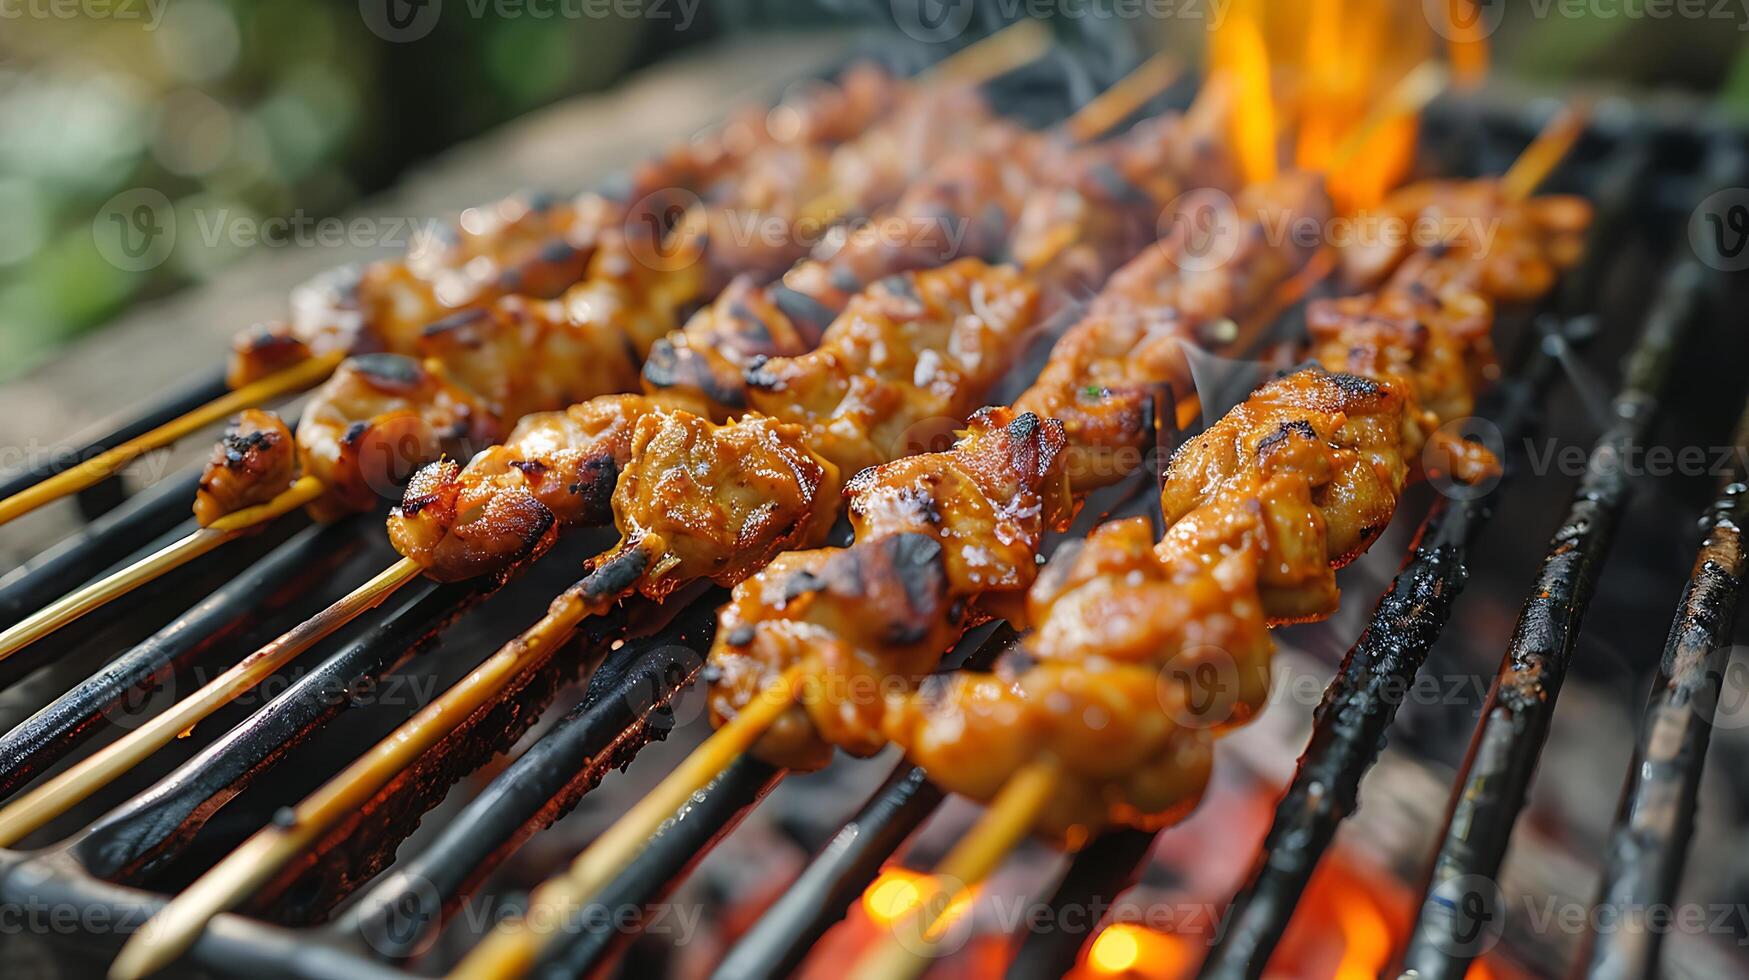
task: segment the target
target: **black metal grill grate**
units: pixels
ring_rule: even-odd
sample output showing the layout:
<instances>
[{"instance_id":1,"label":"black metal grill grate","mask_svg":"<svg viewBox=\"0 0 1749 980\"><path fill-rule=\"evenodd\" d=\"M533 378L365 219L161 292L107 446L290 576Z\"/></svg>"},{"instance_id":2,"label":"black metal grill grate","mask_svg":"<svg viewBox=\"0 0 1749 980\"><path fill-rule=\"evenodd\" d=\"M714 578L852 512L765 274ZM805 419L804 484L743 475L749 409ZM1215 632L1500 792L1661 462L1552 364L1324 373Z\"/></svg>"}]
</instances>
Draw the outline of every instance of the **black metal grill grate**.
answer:
<instances>
[{"instance_id":1,"label":"black metal grill grate","mask_svg":"<svg viewBox=\"0 0 1749 980\"><path fill-rule=\"evenodd\" d=\"M269 892L276 925L252 915L220 915L188 955L201 968L228 975L340 978L405 976L391 965L422 949L443 920L504 859L670 727L669 703L700 671L722 593L710 590L679 603L592 622L583 636L322 844L311 861ZM107 811L79 812L32 839L44 849L0 852L0 900L39 915L76 908L94 925L78 934L107 955L177 887L248 833L262 807L224 804L300 796L313 774L292 774L268 792L257 781L298 748L368 745L413 710L373 704L369 689L444 630L445 668L454 673L570 578L566 569L601 542L586 535L560 549L534 573L506 589L420 584L298 668L271 700L218 716L216 738L100 798ZM1415 547L1320 705L1311 744L1204 975L1259 976L1396 715L1380 684L1415 676L1442 631L1464 582L1469 549L1495 509L1510 507L1499 497L1437 504L1422 523ZM1458 797L1467 831L1448 835L1406 962L1422 976L1458 976L1469 961L1447 941L1466 930L1439 886L1448 879L1497 873L1587 600L1627 494L1624 474L1599 466L1585 482L1527 611L1544 613L1551 640L1524 626L1511 655L1543 672L1538 697L1498 698L1512 713L1490 713ZM1706 119L1618 106L1603 112L1566 177L1600 202L1596 242L1555 309L1526 330L1517 369L1495 392L1493 416L1511 440L1534 426L1539 402L1603 288L1621 241L1692 206L1698 187L1743 169L1739 136L1727 144ZM248 637L254 617L323 602L315 582L349 563L380 563L379 524L368 517L287 537L230 582L0 740L0 792L12 793L132 709L128 700L174 683L216 640ZM942 800L918 770L903 764L720 964L718 977L763 977L791 970ZM660 899L783 775L746 759L694 801L601 900L631 907ZM0 592L0 614L14 618L126 555L137 542L171 527L188 490L174 481L121 507ZM1689 260L1665 275L1602 447L1643 440L1682 337L1706 313L1705 268ZM1480 100L1443 104L1429 120L1426 159L1439 174L1494 172L1532 136L1546 108ZM1654 848L1618 848L1608 894L1652 898L1672 892L1705 741L1703 723L1656 779L1688 788ZM396 850L463 776L515 745L573 678L590 675L581 702L530 744L412 854L397 862ZM1153 838L1122 832L1096 842L1075 859L1050 900L1054 907L1118 893L1135 873ZM1066 53L1004 81L994 101L1036 117L1043 106L1066 108L1110 74ZM1087 935L1060 931L1028 937L1010 972L1015 977L1058 976L1074 963ZM599 966L624 934L582 931L549 950L540 971L574 976ZM1652 710L1717 670L1718 624L1735 579L1714 585L1709 656L1667 665L1677 673ZM1595 976L1646 972L1656 950L1624 951L1625 938L1599 945L1591 960ZM967 641L963 661L989 660L1013 638L1003 629ZM1714 523L1736 518L1744 492L1730 484ZM286 923L319 922L367 883L358 899L325 925L296 929ZM1690 173L1701 148L1711 148L1706 175Z\"/></svg>"}]
</instances>

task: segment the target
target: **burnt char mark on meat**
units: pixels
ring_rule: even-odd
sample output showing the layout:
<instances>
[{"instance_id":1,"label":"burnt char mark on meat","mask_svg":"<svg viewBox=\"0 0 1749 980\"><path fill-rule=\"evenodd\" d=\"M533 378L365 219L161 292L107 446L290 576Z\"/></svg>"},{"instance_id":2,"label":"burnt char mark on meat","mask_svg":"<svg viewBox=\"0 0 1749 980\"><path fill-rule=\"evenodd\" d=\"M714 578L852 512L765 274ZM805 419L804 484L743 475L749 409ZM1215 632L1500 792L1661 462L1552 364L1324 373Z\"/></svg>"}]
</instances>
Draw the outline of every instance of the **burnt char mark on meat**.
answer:
<instances>
[{"instance_id":1,"label":"burnt char mark on meat","mask_svg":"<svg viewBox=\"0 0 1749 980\"><path fill-rule=\"evenodd\" d=\"M745 393L739 386L728 383L711 369L709 364L701 354L690 348L679 348L664 338L653 346L643 368L643 378L654 389L692 388L699 391L712 401L726 408L745 408Z\"/></svg>"},{"instance_id":2,"label":"burnt char mark on meat","mask_svg":"<svg viewBox=\"0 0 1749 980\"><path fill-rule=\"evenodd\" d=\"M814 297L786 286L779 285L772 290L772 303L799 329L804 329L813 337L820 335L835 318L834 311Z\"/></svg>"},{"instance_id":3,"label":"burnt char mark on meat","mask_svg":"<svg viewBox=\"0 0 1749 980\"><path fill-rule=\"evenodd\" d=\"M423 371L416 360L402 355L386 353L375 353L355 356L352 360L353 367L360 373L367 376L373 381L384 385L410 387L417 385L423 379Z\"/></svg>"},{"instance_id":4,"label":"burnt char mark on meat","mask_svg":"<svg viewBox=\"0 0 1749 980\"><path fill-rule=\"evenodd\" d=\"M913 303L921 303L922 299L916 289L914 277L901 273L888 276L879 281L878 286L882 291Z\"/></svg>"},{"instance_id":5,"label":"burnt char mark on meat","mask_svg":"<svg viewBox=\"0 0 1749 980\"><path fill-rule=\"evenodd\" d=\"M225 455L225 464L227 468L236 469L246 464L249 455L257 450L268 451L275 447L281 438L278 432L265 430L255 430L245 434L232 431L226 432L222 439Z\"/></svg>"},{"instance_id":6,"label":"burnt char mark on meat","mask_svg":"<svg viewBox=\"0 0 1749 980\"><path fill-rule=\"evenodd\" d=\"M782 604L786 605L805 595L821 591L826 588L827 581L810 570L801 570L785 580L781 597Z\"/></svg>"},{"instance_id":7,"label":"burnt char mark on meat","mask_svg":"<svg viewBox=\"0 0 1749 980\"><path fill-rule=\"evenodd\" d=\"M1007 424L1006 428L1010 440L1016 442L1023 442L1032 438L1038 431L1041 425L1041 420L1035 413L1027 412L1017 416Z\"/></svg>"},{"instance_id":8,"label":"burnt char mark on meat","mask_svg":"<svg viewBox=\"0 0 1749 980\"><path fill-rule=\"evenodd\" d=\"M620 473L618 462L610 453L603 452L587 458L578 468L579 480L567 487L568 492L582 501L581 522L588 526L603 526L612 521L612 495Z\"/></svg>"},{"instance_id":9,"label":"burnt char mark on meat","mask_svg":"<svg viewBox=\"0 0 1749 980\"><path fill-rule=\"evenodd\" d=\"M586 599L610 599L623 595L634 587L649 566L651 556L645 549L635 544L628 543L592 569L579 584L580 591Z\"/></svg>"},{"instance_id":10,"label":"burnt char mark on meat","mask_svg":"<svg viewBox=\"0 0 1749 980\"><path fill-rule=\"evenodd\" d=\"M1374 398L1382 394L1383 389L1375 380L1361 376L1341 372L1328 375L1330 379L1340 391L1347 395L1363 398Z\"/></svg>"},{"instance_id":11,"label":"burnt char mark on meat","mask_svg":"<svg viewBox=\"0 0 1749 980\"><path fill-rule=\"evenodd\" d=\"M762 345L769 345L773 339L769 325L750 307L743 301L738 300L730 305L730 315L745 326L742 335Z\"/></svg>"},{"instance_id":12,"label":"burnt char mark on meat","mask_svg":"<svg viewBox=\"0 0 1749 980\"><path fill-rule=\"evenodd\" d=\"M1309 421L1304 419L1297 419L1281 423L1276 430L1260 441L1257 448L1257 454L1259 458L1265 457L1282 445L1293 435L1298 435L1310 441L1317 441L1317 433Z\"/></svg>"},{"instance_id":13,"label":"burnt char mark on meat","mask_svg":"<svg viewBox=\"0 0 1749 980\"><path fill-rule=\"evenodd\" d=\"M539 259L543 262L556 265L566 263L571 261L581 254L582 249L562 239L556 239L549 242L542 247L539 253Z\"/></svg>"},{"instance_id":14,"label":"burnt char mark on meat","mask_svg":"<svg viewBox=\"0 0 1749 980\"><path fill-rule=\"evenodd\" d=\"M784 380L766 368L771 358L763 356L757 356L743 369L743 380L748 387L763 392L774 392L782 390L784 386Z\"/></svg>"},{"instance_id":15,"label":"burnt char mark on meat","mask_svg":"<svg viewBox=\"0 0 1749 980\"><path fill-rule=\"evenodd\" d=\"M423 337L435 337L448 333L457 332L489 317L489 311L485 308L474 308L452 314L427 325L420 331Z\"/></svg>"},{"instance_id":16,"label":"burnt char mark on meat","mask_svg":"<svg viewBox=\"0 0 1749 980\"><path fill-rule=\"evenodd\" d=\"M903 588L909 612L918 614L913 621L921 623L928 612L937 606L948 589L943 564L943 549L940 543L928 535L906 532L881 539L880 546L886 561Z\"/></svg>"},{"instance_id":17,"label":"burnt char mark on meat","mask_svg":"<svg viewBox=\"0 0 1749 980\"><path fill-rule=\"evenodd\" d=\"M835 288L848 293L854 293L860 291L862 285L855 275L848 267L836 267L831 270L828 277L829 283Z\"/></svg>"},{"instance_id":18,"label":"burnt char mark on meat","mask_svg":"<svg viewBox=\"0 0 1749 980\"><path fill-rule=\"evenodd\" d=\"M279 349L297 349L305 346L303 342L291 334L283 324L259 323L248 328L243 342L245 350L256 353L269 352Z\"/></svg>"}]
</instances>

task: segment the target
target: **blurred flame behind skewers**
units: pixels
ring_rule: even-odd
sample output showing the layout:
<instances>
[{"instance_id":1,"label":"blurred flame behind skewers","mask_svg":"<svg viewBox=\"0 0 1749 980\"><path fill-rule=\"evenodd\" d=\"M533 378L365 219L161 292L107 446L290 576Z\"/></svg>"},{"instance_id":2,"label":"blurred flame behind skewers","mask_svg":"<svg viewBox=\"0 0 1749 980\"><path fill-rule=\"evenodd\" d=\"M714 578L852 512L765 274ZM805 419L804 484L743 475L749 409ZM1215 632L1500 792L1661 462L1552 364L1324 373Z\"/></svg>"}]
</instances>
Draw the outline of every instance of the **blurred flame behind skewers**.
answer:
<instances>
[{"instance_id":1,"label":"blurred flame behind skewers","mask_svg":"<svg viewBox=\"0 0 1749 980\"><path fill-rule=\"evenodd\" d=\"M1489 70L1491 59L1484 14L1478 5L1478 0L1445 0L1444 6L1447 19L1443 31L1447 39L1447 51L1457 84L1461 87L1470 88L1480 84Z\"/></svg>"},{"instance_id":2,"label":"blurred flame behind skewers","mask_svg":"<svg viewBox=\"0 0 1749 980\"><path fill-rule=\"evenodd\" d=\"M1432 31L1387 0L1310 0L1300 13L1293 9L1246 0L1238 0L1208 41L1209 83L1233 85L1240 111L1234 115L1232 136L1246 181L1262 181L1274 176L1281 162L1283 133L1291 136L1291 157L1296 167L1326 174L1331 193L1341 211L1351 214L1375 205L1404 180L1413 164L1419 109L1431 95L1426 82L1446 77L1426 67L1432 51Z\"/></svg>"}]
</instances>

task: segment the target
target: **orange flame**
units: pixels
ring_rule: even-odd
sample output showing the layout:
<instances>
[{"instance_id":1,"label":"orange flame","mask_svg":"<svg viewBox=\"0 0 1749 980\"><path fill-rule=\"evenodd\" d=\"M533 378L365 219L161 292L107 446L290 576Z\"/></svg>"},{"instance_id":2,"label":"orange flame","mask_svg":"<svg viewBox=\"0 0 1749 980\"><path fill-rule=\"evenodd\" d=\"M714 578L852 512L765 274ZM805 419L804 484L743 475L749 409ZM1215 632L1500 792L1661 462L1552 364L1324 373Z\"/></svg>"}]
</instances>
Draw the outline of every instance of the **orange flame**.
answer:
<instances>
[{"instance_id":1,"label":"orange flame","mask_svg":"<svg viewBox=\"0 0 1749 980\"><path fill-rule=\"evenodd\" d=\"M1407 176L1413 164L1418 132L1418 119L1410 113L1383 120L1372 133L1365 137L1350 159L1327 174L1328 187L1332 197L1342 211L1351 213L1375 206Z\"/></svg>"},{"instance_id":2,"label":"orange flame","mask_svg":"<svg viewBox=\"0 0 1749 980\"><path fill-rule=\"evenodd\" d=\"M1269 52L1258 22L1247 12L1234 10L1229 14L1225 25L1212 36L1213 69L1234 79L1237 110L1231 120L1232 140L1243 176L1249 183L1272 180L1278 172L1276 111L1273 96Z\"/></svg>"},{"instance_id":3,"label":"orange flame","mask_svg":"<svg viewBox=\"0 0 1749 980\"><path fill-rule=\"evenodd\" d=\"M1374 980L1385 965L1391 951L1392 939L1389 924L1370 894L1365 889L1344 887L1343 894L1336 899L1334 909L1339 929L1344 937L1341 958L1332 980Z\"/></svg>"}]
</instances>

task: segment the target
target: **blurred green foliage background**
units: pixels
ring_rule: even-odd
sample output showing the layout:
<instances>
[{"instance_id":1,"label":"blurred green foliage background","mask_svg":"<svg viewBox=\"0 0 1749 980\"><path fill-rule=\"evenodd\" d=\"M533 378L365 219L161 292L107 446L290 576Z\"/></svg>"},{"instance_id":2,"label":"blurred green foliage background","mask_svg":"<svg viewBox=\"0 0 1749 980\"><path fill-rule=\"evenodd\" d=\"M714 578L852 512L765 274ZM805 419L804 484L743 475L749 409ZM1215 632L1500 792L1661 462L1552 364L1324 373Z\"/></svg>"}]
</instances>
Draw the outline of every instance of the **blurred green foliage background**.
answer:
<instances>
[{"instance_id":1,"label":"blurred green foliage background","mask_svg":"<svg viewBox=\"0 0 1749 980\"><path fill-rule=\"evenodd\" d=\"M95 249L91 221L107 199L125 188L156 187L178 204L247 215L327 215L394 181L410 164L507 119L562 97L607 86L628 71L720 33L783 25L890 22L894 0L705 0L689 23L647 17L533 18L484 3L481 16L444 17L417 43L389 43L369 30L355 0L0 0L0 378L19 373L79 332L94 328L131 303L219 274L240 252L229 242L176 249L169 263L134 273L105 262ZM1497 66L1548 81L1605 76L1647 85L1677 85L1717 94L1737 107L1749 106L1749 61L1743 42L1749 18L1738 9L1738 20L1604 16L1612 0L1589 0L1597 15L1569 16L1541 1L1512 4L1497 40ZM997 13L1043 6L992 2ZM1099 3L1076 3L1062 9L1085 12Z\"/></svg>"}]
</instances>

